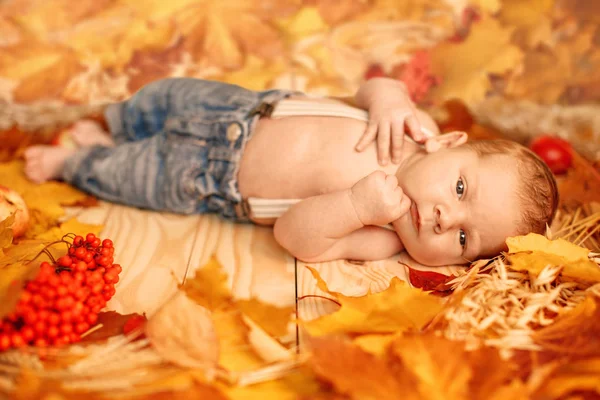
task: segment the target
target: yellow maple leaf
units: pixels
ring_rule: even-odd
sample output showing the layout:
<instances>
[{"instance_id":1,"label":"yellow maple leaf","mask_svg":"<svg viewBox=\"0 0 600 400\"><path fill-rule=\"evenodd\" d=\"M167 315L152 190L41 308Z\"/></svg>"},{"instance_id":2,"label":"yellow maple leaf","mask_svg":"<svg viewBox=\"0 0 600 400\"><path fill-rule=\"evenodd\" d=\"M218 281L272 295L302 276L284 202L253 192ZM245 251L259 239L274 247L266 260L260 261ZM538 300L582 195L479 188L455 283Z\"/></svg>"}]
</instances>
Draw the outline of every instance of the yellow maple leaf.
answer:
<instances>
[{"instance_id":1,"label":"yellow maple leaf","mask_svg":"<svg viewBox=\"0 0 600 400\"><path fill-rule=\"evenodd\" d=\"M255 298L248 300L237 300L236 304L241 311L253 321L261 327L265 332L274 337L280 337L286 335L288 332L288 325L294 313L295 308L291 306L285 307L278 307L270 304L264 303Z\"/></svg>"},{"instance_id":2,"label":"yellow maple leaf","mask_svg":"<svg viewBox=\"0 0 600 400\"><path fill-rule=\"evenodd\" d=\"M15 218L15 214L12 214L0 222L0 256L4 255L3 254L3 249L8 247L12 244L13 238L13 233L12 226L14 222Z\"/></svg>"},{"instance_id":3,"label":"yellow maple leaf","mask_svg":"<svg viewBox=\"0 0 600 400\"><path fill-rule=\"evenodd\" d=\"M321 14L316 7L304 6L297 13L287 18L283 18L275 21L277 25L282 31L282 33L286 36L288 41L293 43L305 37L326 31L328 27Z\"/></svg>"},{"instance_id":4,"label":"yellow maple leaf","mask_svg":"<svg viewBox=\"0 0 600 400\"><path fill-rule=\"evenodd\" d=\"M89 224L78 221L76 217L74 217L62 223L58 227L54 227L34 237L37 239L51 241L61 240L64 236L70 233L85 237L89 233L93 233L98 236L103 229L103 225Z\"/></svg>"},{"instance_id":5,"label":"yellow maple leaf","mask_svg":"<svg viewBox=\"0 0 600 400\"><path fill-rule=\"evenodd\" d=\"M516 28L515 36L513 41L528 48L534 48L541 43L550 43L552 35L552 9L555 2L552 0L531 0L526 2L517 0L504 0L498 17L504 24L512 26Z\"/></svg>"},{"instance_id":6,"label":"yellow maple leaf","mask_svg":"<svg viewBox=\"0 0 600 400\"><path fill-rule=\"evenodd\" d=\"M494 14L499 11L504 4L499 0L470 0L469 3L474 6L485 12L490 14Z\"/></svg>"},{"instance_id":7,"label":"yellow maple leaf","mask_svg":"<svg viewBox=\"0 0 600 400\"><path fill-rule=\"evenodd\" d=\"M288 15L290 8L297 7L297 2L289 0L281 1L271 1L257 8L253 1L249 0L234 2L217 2L204 0L194 4L174 15L174 21L183 34L184 47L191 53L194 58L204 60L207 64L229 69L237 68L242 65L247 54L251 54L261 58L272 58L282 54L284 47L282 38L278 30L270 21L280 15ZM268 15L260 12L261 7L269 10Z\"/></svg>"},{"instance_id":8,"label":"yellow maple leaf","mask_svg":"<svg viewBox=\"0 0 600 400\"><path fill-rule=\"evenodd\" d=\"M211 77L213 79L241 86L253 90L264 90L269 88L271 82L280 74L286 70L286 66L284 62L280 60L269 62L254 56L250 55L246 59L243 67L227 73Z\"/></svg>"},{"instance_id":9,"label":"yellow maple leaf","mask_svg":"<svg viewBox=\"0 0 600 400\"><path fill-rule=\"evenodd\" d=\"M468 399L469 383L473 373L467 359L467 353L462 342L454 342L431 333L426 335L411 335L397 338L391 346L392 353L400 358L405 369L411 371L416 378L418 390L422 399Z\"/></svg>"},{"instance_id":10,"label":"yellow maple leaf","mask_svg":"<svg viewBox=\"0 0 600 400\"><path fill-rule=\"evenodd\" d=\"M589 250L571 243L563 239L549 240L541 235L532 233L524 236L509 238L506 242L509 248L509 254L505 255L510 264L512 269L519 271L526 271L538 275L547 265L556 266L563 266L562 274L563 278L593 282L600 282L600 267L588 258Z\"/></svg>"},{"instance_id":11,"label":"yellow maple leaf","mask_svg":"<svg viewBox=\"0 0 600 400\"><path fill-rule=\"evenodd\" d=\"M560 366L540 387L538 391L533 394L532 398L541 399L558 399L567 398L566 396L573 392L581 393L585 392L589 392L592 396L600 394L600 357L586 359L570 362Z\"/></svg>"},{"instance_id":12,"label":"yellow maple leaf","mask_svg":"<svg viewBox=\"0 0 600 400\"><path fill-rule=\"evenodd\" d=\"M221 265L214 254L207 263L197 270L194 278L187 281L184 287L186 292L194 301L208 309L214 311L218 309L222 309L228 307L232 301L232 296L227 284L227 275L222 269Z\"/></svg>"},{"instance_id":13,"label":"yellow maple leaf","mask_svg":"<svg viewBox=\"0 0 600 400\"><path fill-rule=\"evenodd\" d=\"M8 163L0 163L0 174L3 180L3 185L17 192L22 196L30 210L38 210L51 218L56 219L64 215L64 210L62 206L76 203L85 199L88 195L65 183L53 181L41 184L35 184L29 181L25 176L23 172L23 162L16 160Z\"/></svg>"},{"instance_id":14,"label":"yellow maple leaf","mask_svg":"<svg viewBox=\"0 0 600 400\"><path fill-rule=\"evenodd\" d=\"M338 293L326 291L335 296L341 305L340 309L332 314L321 317L312 321L302 323L311 335L322 335L332 333L387 333L400 332L412 329L420 329L436 315L442 309L442 301L437 297L428 294L418 289L413 288L395 276L391 281L389 287L384 291L359 297L349 297ZM319 275L315 270L311 269L313 275Z\"/></svg>"},{"instance_id":15,"label":"yellow maple leaf","mask_svg":"<svg viewBox=\"0 0 600 400\"><path fill-rule=\"evenodd\" d=\"M419 399L414 383L407 374L403 374L392 368L386 360L368 353L357 346L345 341L330 337L316 338L309 338L308 345L311 354L310 365L314 372L322 379L332 384L337 392L348 396L353 399L369 400L388 399Z\"/></svg>"},{"instance_id":16,"label":"yellow maple leaf","mask_svg":"<svg viewBox=\"0 0 600 400\"><path fill-rule=\"evenodd\" d=\"M399 336L398 334L365 334L357 337L353 339L353 343L365 351L371 354L378 356L383 356L387 352L388 348L395 338Z\"/></svg>"},{"instance_id":17,"label":"yellow maple leaf","mask_svg":"<svg viewBox=\"0 0 600 400\"><path fill-rule=\"evenodd\" d=\"M432 90L431 96L439 101L454 99L461 99L466 105L474 105L483 99L490 88L489 74L501 74L515 68L521 63L523 55L520 49L510 43L513 28L504 27L496 20L485 16L481 21L473 25L471 33L463 43L444 43L434 48L431 53L431 59L432 71L442 79L441 84Z\"/></svg>"}]
</instances>

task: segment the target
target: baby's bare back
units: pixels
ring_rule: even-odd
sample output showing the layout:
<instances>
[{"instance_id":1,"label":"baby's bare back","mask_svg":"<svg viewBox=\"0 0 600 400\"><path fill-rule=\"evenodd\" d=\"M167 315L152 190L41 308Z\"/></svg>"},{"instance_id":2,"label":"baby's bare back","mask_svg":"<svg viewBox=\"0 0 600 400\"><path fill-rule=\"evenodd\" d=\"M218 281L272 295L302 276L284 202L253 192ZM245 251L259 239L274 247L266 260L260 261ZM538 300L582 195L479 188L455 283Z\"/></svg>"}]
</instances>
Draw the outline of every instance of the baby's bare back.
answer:
<instances>
[{"instance_id":1,"label":"baby's bare back","mask_svg":"<svg viewBox=\"0 0 600 400\"><path fill-rule=\"evenodd\" d=\"M382 170L388 174L395 174L398 165L390 164L382 168L377 161L376 143L372 143L364 152L356 152L355 146L366 128L366 123L348 118L303 116L277 119L263 118L258 121L252 136L245 149L238 174L239 188L243 198L253 197L268 198L303 198L352 187L357 181L376 170ZM405 156L417 150L414 145L405 142L404 151Z\"/></svg>"}]
</instances>

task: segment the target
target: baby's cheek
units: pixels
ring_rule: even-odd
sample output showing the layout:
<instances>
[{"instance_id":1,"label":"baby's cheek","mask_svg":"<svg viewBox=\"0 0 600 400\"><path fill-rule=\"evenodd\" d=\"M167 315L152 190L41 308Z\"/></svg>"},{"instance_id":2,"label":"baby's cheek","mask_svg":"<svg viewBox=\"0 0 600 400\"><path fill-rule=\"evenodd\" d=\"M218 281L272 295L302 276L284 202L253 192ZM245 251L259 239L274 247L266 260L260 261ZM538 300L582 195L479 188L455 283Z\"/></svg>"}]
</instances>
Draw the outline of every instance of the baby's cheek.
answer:
<instances>
[{"instance_id":1,"label":"baby's cheek","mask_svg":"<svg viewBox=\"0 0 600 400\"><path fill-rule=\"evenodd\" d=\"M453 254L449 251L448 247L444 242L442 237L430 237L417 239L412 243L405 244L405 247L410 256L418 262L422 264L431 266L446 265L452 263Z\"/></svg>"}]
</instances>

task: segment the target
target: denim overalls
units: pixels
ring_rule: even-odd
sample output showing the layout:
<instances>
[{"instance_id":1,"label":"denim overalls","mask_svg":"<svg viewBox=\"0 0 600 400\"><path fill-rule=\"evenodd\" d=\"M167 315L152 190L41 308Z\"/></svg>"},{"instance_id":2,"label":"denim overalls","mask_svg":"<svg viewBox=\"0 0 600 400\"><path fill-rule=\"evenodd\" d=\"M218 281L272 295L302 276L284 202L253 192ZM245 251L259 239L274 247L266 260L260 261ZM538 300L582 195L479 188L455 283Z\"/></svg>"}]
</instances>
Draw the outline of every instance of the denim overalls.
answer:
<instances>
[{"instance_id":1,"label":"denim overalls","mask_svg":"<svg viewBox=\"0 0 600 400\"><path fill-rule=\"evenodd\" d=\"M109 105L105 111L105 116L116 147L97 146L80 149L66 161L63 173L64 180L102 199L142 208L186 214L199 213L218 213L229 220L248 221L247 216L240 209L241 196L238 189L237 174L242 152L252 133L252 129L258 118L269 110L269 105L294 93L290 91L278 90L255 92L234 85L191 78L171 78L150 83L125 102Z\"/></svg>"}]
</instances>

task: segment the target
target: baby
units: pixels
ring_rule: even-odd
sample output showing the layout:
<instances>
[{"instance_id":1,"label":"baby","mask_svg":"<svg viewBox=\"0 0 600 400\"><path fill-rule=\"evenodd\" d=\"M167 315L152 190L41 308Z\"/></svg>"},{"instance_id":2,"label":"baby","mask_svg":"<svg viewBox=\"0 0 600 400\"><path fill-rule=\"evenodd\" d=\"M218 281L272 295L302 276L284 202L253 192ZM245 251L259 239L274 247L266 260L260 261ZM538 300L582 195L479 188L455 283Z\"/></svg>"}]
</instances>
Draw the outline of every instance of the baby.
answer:
<instances>
[{"instance_id":1,"label":"baby","mask_svg":"<svg viewBox=\"0 0 600 400\"><path fill-rule=\"evenodd\" d=\"M542 161L525 147L505 140L466 142L466 134L440 135L431 117L415 108L401 82L384 78L369 79L359 90L350 105L336 99L314 99L295 92L279 90L253 92L234 85L189 78L171 78L149 84L127 101L107 106L104 113L110 134L88 121L76 125L72 134L80 148L33 146L25 152L25 173L34 182L60 178L103 199L138 207L182 213L218 213L229 219L274 225L275 239L294 256L310 263L338 259L371 260L387 258L405 249L416 261L430 266L468 263L480 257L492 256L503 250L506 237L533 232L542 233L556 211L558 196L553 175Z\"/></svg>"}]
</instances>

